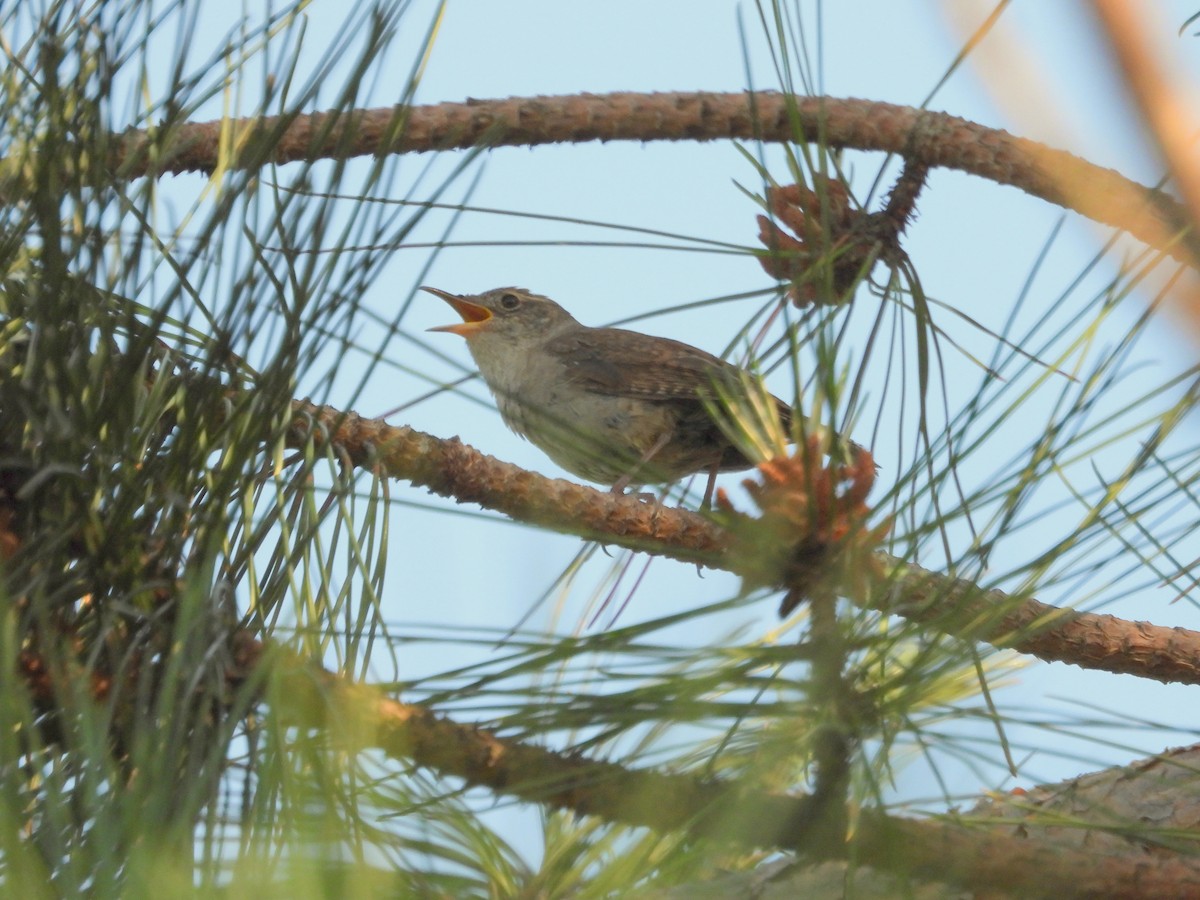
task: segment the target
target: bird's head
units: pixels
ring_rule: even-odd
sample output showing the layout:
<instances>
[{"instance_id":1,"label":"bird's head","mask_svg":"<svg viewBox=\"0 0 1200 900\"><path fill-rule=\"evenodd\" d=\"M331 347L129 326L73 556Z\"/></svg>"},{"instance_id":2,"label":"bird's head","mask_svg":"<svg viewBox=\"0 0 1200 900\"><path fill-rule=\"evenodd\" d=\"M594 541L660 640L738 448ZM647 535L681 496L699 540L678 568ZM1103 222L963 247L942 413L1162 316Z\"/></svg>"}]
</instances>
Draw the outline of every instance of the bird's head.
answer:
<instances>
[{"instance_id":1,"label":"bird's head","mask_svg":"<svg viewBox=\"0 0 1200 900\"><path fill-rule=\"evenodd\" d=\"M578 324L568 312L552 300L520 288L510 287L497 288L477 295L457 295L433 287L421 287L426 291L446 301L462 317L462 322L428 329L432 331L448 332L464 337L475 351L488 344L504 343L510 348L521 348L539 345L563 327Z\"/></svg>"}]
</instances>

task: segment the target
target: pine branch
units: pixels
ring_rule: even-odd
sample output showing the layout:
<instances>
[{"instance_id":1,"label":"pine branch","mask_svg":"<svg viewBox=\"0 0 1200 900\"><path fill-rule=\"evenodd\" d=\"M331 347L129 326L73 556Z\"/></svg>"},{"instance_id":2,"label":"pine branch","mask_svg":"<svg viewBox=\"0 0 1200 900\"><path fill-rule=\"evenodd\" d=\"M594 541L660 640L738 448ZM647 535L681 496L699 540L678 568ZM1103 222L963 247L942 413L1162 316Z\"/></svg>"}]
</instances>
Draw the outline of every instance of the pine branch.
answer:
<instances>
[{"instance_id":1,"label":"pine branch","mask_svg":"<svg viewBox=\"0 0 1200 900\"><path fill-rule=\"evenodd\" d=\"M678 93L544 96L278 116L187 124L164 133L127 132L109 165L124 178L215 170L222 145L236 147L233 157L221 161L229 168L256 168L266 163L432 151L481 146L528 146L566 142L742 139L781 142L822 140L829 147L893 153L925 166L957 169L1022 191L1129 233L1149 245L1194 265L1177 238L1189 220L1183 207L1169 195L1064 152L947 114L867 100L785 95L771 92L726 94ZM20 184L0 184L0 198L24 193ZM228 130L233 138L222 144L221 131Z\"/></svg>"},{"instance_id":2,"label":"pine branch","mask_svg":"<svg viewBox=\"0 0 1200 900\"><path fill-rule=\"evenodd\" d=\"M740 555L727 552L729 536L706 516L539 475L483 454L456 439L443 440L418 431L303 401L297 403L289 441L297 447L312 439L318 446L329 446L354 466L377 468L392 478L406 480L461 503L476 503L526 523L683 561L698 563L740 574ZM867 597L872 608L927 624L947 634L1009 648L1043 659L1168 682L1200 684L1200 632L1055 607L1033 599L1017 600L999 590L985 590L970 582L941 575L881 553L879 570L885 573ZM792 570L782 589L799 586L815 573Z\"/></svg>"},{"instance_id":3,"label":"pine branch","mask_svg":"<svg viewBox=\"0 0 1200 900\"><path fill-rule=\"evenodd\" d=\"M865 810L856 821L851 842L821 840L825 827L815 796L777 794L744 788L732 782L627 767L548 750L440 717L428 708L395 700L368 686L356 683L239 633L235 681L271 676L270 699L283 724L357 737L365 750L366 746L510 797L625 824L661 830L678 830L739 845L853 857L856 863L925 879L950 882L968 889L1011 891L1020 896L1185 897L1200 891L1200 863L1174 855L1092 854L1046 839L1026 840L964 826L950 818L918 821Z\"/></svg>"}]
</instances>

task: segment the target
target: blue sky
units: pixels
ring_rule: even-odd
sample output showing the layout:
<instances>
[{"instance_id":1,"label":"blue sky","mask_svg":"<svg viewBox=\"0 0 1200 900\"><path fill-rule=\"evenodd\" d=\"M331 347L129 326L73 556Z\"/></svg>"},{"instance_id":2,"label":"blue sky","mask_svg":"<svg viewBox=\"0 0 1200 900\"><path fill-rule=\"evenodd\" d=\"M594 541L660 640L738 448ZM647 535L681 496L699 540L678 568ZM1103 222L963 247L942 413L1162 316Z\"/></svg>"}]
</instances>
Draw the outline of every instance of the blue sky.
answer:
<instances>
[{"instance_id":1,"label":"blue sky","mask_svg":"<svg viewBox=\"0 0 1200 900\"><path fill-rule=\"evenodd\" d=\"M769 89L778 86L756 10L752 3L682 2L579 4L448 2L418 93L419 102L583 92ZM756 209L736 185L759 189L758 175L732 144L594 144L489 152L472 205L650 228L744 245L754 243ZM984 44L992 59L985 68L963 65L937 93L928 106L1060 146L1147 182L1158 174L1081 4L1028 2L1012 3L1003 30ZM604 324L660 309L770 287L771 281L745 256L657 249L566 246L563 241L638 237L548 222L468 214L453 237L460 241L527 241L527 246L466 246L444 250L423 282L464 294L515 283L556 298L587 324ZM513 624L574 557L579 541L470 515L403 484L392 491L399 500L455 512L397 506L391 524L389 619L400 622L461 623L504 630ZM1063 213L1016 191L956 173L934 172L906 244L928 294L999 331ZM817 91L915 106L923 102L950 68L969 28L991 9L983 4L874 0L867 2L801 3ZM1002 707L1080 718L1082 701L1195 729L1176 712L1184 707L1180 689L1058 665L1033 664L996 698ZM550 475L562 475L537 449L506 430L491 406L448 394L412 405L390 419L441 436L457 436L488 453ZM622 619L632 622L728 597L738 590L733 577L657 560ZM443 303L423 294L413 300L401 326L418 341L395 344L395 360L449 383L471 366L466 347L452 335L426 335L423 329L451 321ZM1028 735L1045 749L1033 755L1023 781L1063 777L1133 756L1126 743L1153 750L1185 738L1105 730L1116 746ZM1069 215L1032 286L1029 317L1055 305L1100 247L1103 231ZM720 352L746 315L746 306L724 305L654 317L635 326ZM1131 578L1129 594L1107 612L1198 628L1195 605L1170 602L1177 590ZM422 249L399 249L364 302L386 319L408 302L428 254ZM377 416L426 394L427 383L381 367L354 406L360 414ZM1042 427L1036 416L1054 405L1052 392L1001 431L994 457L981 453L967 467L967 477L983 478ZM374 105L393 103L437 6L412 3L394 56L396 95L382 78ZM1148 378L1161 380L1189 364L1195 349L1166 323L1142 343ZM583 570L554 627L562 632L581 627L592 585L602 584L610 561L601 555ZM946 349L946 385L951 411L970 398L986 375L962 353ZM1026 546L1002 547L990 562L1000 572L1034 545L1053 544L1080 514L1069 509L1020 539ZM774 601L733 613L724 627L759 633L774 628ZM996 339L947 315L939 320L965 348L987 357ZM308 39L316 48L340 21L342 3L314 2ZM1182 56L1194 48L1173 32L1193 10L1178 2L1164 5L1165 43ZM1104 321L1113 341L1126 331L1144 303L1135 296ZM903 797L937 796L927 772L916 766L897 788ZM1050 603L1073 601L1098 586L1051 585L1038 596ZM953 790L969 793L995 785L965 768L950 771ZM857 191L868 185L880 158L858 155L849 159ZM447 664L443 647L405 656L414 669ZM1109 261L1087 278L1075 297L1097 291L1116 271ZM886 480L898 474L882 443L877 455ZM425 164L416 158L401 165L401 181ZM882 428L901 427L887 408L878 413ZM869 441L875 420L867 417L856 439ZM463 391L486 402L484 387L474 381ZM1184 424L1194 443L1196 422Z\"/></svg>"},{"instance_id":2,"label":"blue sky","mask_svg":"<svg viewBox=\"0 0 1200 900\"><path fill-rule=\"evenodd\" d=\"M721 3L614 4L589 10L555 3L449 4L417 97L423 101L613 90L743 90L750 70L756 88L777 86L753 6ZM754 171L730 144L592 144L568 147L508 148L491 153L472 204L648 227L745 244L753 242L753 208L734 183L758 187ZM979 122L1054 141L1096 162L1151 181L1156 164L1143 153L1085 15L1069 4L1016 4L1008 48L1024 48L1027 56L998 74L962 67L929 105ZM506 284L523 285L556 298L587 323L600 324L656 309L769 286L766 278L747 258L649 250L533 246L448 249L425 280L452 291L472 292ZM907 245L929 293L998 331L1061 213L1039 201L958 173L938 172L932 177ZM579 542L487 522L429 515L410 531L401 521L393 572L403 572L413 599L398 603L398 619L424 618L422 597L436 597L431 618L507 627L568 563ZM962 38L935 3L824 3L820 28L808 17L810 47L822 46L818 76L827 94L920 104L948 69ZM483 451L551 475L561 474L537 449L507 431L494 413L455 398L438 398L393 419L444 436L456 434ZM1025 673L1011 700L1041 705L1046 694L1095 697L1098 683L1112 709L1169 710L1173 690L1059 666L1037 665ZM626 615L635 619L731 594L737 587L732 578L657 560ZM1035 285L1035 303L1053 301L1099 248L1101 231L1070 216ZM639 323L638 327L719 351L742 310L710 314L692 310ZM457 239L550 240L588 237L560 225L468 216ZM1153 621L1187 624L1191 607L1161 605L1162 592L1147 591L1130 603ZM382 279L370 301L382 312L393 302L384 285L406 290L419 262L400 251L395 262L396 279ZM969 396L981 378L978 368L950 351L948 385L959 401ZM448 321L441 302L421 296L406 321L414 331ZM954 336L982 355L994 341L990 336L945 319ZM469 368L465 346L449 335L429 335L430 344ZM1166 327L1156 337L1154 354L1188 352ZM574 627L586 591L577 591L557 628ZM1068 774L1077 763L1043 760L1042 775ZM879 158L859 156L853 170L869 178ZM379 411L392 408L398 388L382 389ZM1117 332L1139 309L1132 304L1111 323ZM773 626L773 604L764 604L757 628ZM359 402L359 412L373 413L370 393ZM417 354L411 364L442 365ZM466 390L487 398L477 383ZM459 370L443 367L447 381Z\"/></svg>"}]
</instances>

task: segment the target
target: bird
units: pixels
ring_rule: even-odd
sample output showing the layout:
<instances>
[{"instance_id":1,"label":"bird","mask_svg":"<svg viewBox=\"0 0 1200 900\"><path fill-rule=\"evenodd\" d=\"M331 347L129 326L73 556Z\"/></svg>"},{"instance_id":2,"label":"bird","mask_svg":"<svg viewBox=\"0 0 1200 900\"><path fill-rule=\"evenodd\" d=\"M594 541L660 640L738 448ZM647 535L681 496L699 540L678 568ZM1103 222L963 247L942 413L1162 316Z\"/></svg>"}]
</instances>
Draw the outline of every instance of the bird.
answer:
<instances>
[{"instance_id":1,"label":"bird","mask_svg":"<svg viewBox=\"0 0 1200 900\"><path fill-rule=\"evenodd\" d=\"M714 398L746 387L744 370L690 344L626 329L584 326L557 302L519 287L501 287L473 295L461 295L425 285L421 289L447 302L463 321L428 329L462 336L482 376L496 400L502 419L513 431L532 442L563 469L586 480L607 485L620 494L630 485L669 484L691 474L709 474L703 505L708 506L717 472L748 470L755 464L725 433L710 412ZM769 400L786 433L794 413L790 405L771 394Z\"/></svg>"}]
</instances>

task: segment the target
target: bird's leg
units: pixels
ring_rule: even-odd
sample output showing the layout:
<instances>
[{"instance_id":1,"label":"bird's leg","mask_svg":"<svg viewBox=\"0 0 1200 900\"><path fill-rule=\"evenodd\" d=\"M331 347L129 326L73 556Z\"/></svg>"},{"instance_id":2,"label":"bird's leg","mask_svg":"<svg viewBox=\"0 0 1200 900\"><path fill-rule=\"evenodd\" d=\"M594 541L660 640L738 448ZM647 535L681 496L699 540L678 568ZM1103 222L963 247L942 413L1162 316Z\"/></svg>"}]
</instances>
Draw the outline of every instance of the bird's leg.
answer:
<instances>
[{"instance_id":1,"label":"bird's leg","mask_svg":"<svg viewBox=\"0 0 1200 900\"><path fill-rule=\"evenodd\" d=\"M627 473L621 476L610 488L610 492L616 494L623 494L625 490L631 482L632 478L632 473Z\"/></svg>"},{"instance_id":2,"label":"bird's leg","mask_svg":"<svg viewBox=\"0 0 1200 900\"><path fill-rule=\"evenodd\" d=\"M720 460L718 459L709 471L705 490L701 506L701 510L707 510L710 508L716 481L720 466Z\"/></svg>"},{"instance_id":3,"label":"bird's leg","mask_svg":"<svg viewBox=\"0 0 1200 900\"><path fill-rule=\"evenodd\" d=\"M620 477L613 485L611 489L611 493L622 494L632 481L634 473L653 458L662 448L668 444L673 435L673 430L666 430L640 458L630 471ZM654 498L650 495L638 495L643 498L647 496Z\"/></svg>"}]
</instances>

